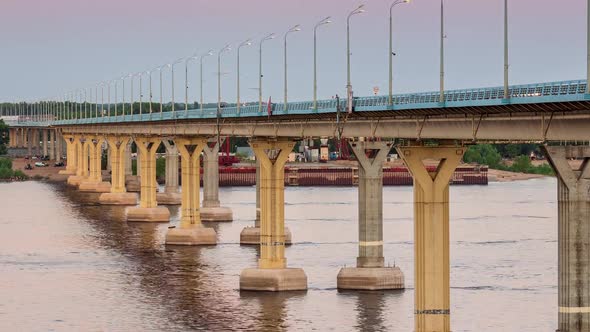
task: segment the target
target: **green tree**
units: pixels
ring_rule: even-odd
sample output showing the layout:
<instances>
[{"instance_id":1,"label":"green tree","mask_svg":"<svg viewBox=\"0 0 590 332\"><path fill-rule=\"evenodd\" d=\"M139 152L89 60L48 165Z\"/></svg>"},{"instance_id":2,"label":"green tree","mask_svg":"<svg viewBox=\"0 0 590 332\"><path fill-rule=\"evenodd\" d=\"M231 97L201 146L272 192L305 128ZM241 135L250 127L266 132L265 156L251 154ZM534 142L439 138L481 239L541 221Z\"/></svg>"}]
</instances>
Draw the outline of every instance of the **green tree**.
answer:
<instances>
[{"instance_id":1,"label":"green tree","mask_svg":"<svg viewBox=\"0 0 590 332\"><path fill-rule=\"evenodd\" d=\"M481 144L477 145L471 146L465 154L464 161L468 163L475 163L487 165L492 168L496 168L500 165L501 157L500 155L494 146L489 144Z\"/></svg>"}]
</instances>

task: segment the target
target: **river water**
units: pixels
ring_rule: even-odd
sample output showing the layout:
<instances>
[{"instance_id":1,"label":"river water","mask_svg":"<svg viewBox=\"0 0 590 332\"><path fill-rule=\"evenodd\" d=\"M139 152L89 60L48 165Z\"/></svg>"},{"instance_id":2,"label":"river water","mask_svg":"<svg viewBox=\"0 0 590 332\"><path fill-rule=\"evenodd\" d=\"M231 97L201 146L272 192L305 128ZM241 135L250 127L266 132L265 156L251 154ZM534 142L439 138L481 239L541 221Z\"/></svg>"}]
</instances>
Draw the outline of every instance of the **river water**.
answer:
<instances>
[{"instance_id":1,"label":"river water","mask_svg":"<svg viewBox=\"0 0 590 332\"><path fill-rule=\"evenodd\" d=\"M306 292L275 294L239 292L239 271L256 265L258 251L255 247L239 246L239 234L243 227L252 225L255 214L255 188L221 188L221 203L232 208L235 220L231 223L206 225L217 229L219 245L209 247L166 247L163 243L168 224L125 223L124 208L96 206L96 194L82 194L61 185L33 182L0 184L0 331L225 331L229 330L274 331L412 331L414 294L412 187L385 187L384 192L384 234L386 263L400 265L406 277L406 290L381 292L337 292L336 277L341 266L354 266L357 254L357 188L286 188L286 222L293 234L294 245L286 249L288 266L305 268L310 289ZM511 183L492 183L488 186L451 186L451 307L453 331L554 331L557 325L557 224L556 180L548 178ZM171 208L172 226L179 223L179 207Z\"/></svg>"}]
</instances>

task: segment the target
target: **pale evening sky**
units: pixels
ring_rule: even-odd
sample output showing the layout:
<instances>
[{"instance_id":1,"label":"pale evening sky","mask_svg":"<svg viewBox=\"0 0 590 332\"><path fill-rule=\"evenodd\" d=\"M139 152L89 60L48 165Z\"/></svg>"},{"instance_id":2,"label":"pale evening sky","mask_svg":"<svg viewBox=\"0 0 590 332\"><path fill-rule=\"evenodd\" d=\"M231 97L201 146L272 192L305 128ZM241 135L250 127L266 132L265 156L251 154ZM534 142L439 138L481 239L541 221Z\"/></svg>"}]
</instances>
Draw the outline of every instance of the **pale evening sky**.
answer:
<instances>
[{"instance_id":1,"label":"pale evening sky","mask_svg":"<svg viewBox=\"0 0 590 332\"><path fill-rule=\"evenodd\" d=\"M210 48L218 50L228 43L234 45L249 38L254 39L255 45L242 49L242 100L257 101L258 71L258 39L273 31L279 37L264 44L264 98L279 102L283 99L283 34L292 25L301 24L303 31L289 35L289 100L310 100L312 96L313 26L324 17L331 16L334 23L321 28L319 32L319 98L329 98L335 94L344 95L346 82L346 14L360 4L365 3L367 12L352 18L352 80L356 95L371 95L374 86L380 87L382 95L387 93L388 11L390 1L378 0L135 0L2 0L0 7L0 39L3 43L0 59L0 101L29 100L60 95L73 89L93 86L98 82L117 78L125 74L144 71L196 52L204 53ZM510 0L510 58L512 84L584 78L586 67L586 0ZM446 0L446 87L450 89L501 85L503 77L503 0ZM395 92L415 92L437 90L439 79L439 18L440 2L436 0L415 0L395 8ZM233 102L236 96L236 48L223 56L223 100ZM217 100L216 57L208 57L204 69L206 103ZM190 69L190 101L199 99L198 62L192 62ZM176 101L184 101L184 67L176 66ZM170 98L170 77L167 71L164 78L166 100ZM143 94L148 96L145 84Z\"/></svg>"}]
</instances>

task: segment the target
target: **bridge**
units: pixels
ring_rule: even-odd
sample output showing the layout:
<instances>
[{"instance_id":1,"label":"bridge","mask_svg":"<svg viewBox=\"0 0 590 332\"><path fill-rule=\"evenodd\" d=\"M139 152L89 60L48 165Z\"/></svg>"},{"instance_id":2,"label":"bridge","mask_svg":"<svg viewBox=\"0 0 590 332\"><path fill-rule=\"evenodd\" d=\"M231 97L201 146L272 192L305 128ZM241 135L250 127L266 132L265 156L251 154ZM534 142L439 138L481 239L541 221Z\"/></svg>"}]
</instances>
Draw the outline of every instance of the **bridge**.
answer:
<instances>
[{"instance_id":1,"label":"bridge","mask_svg":"<svg viewBox=\"0 0 590 332\"><path fill-rule=\"evenodd\" d=\"M9 125L10 148L26 149L29 155L40 149L53 160L62 160L65 146L67 183L82 191L100 193L99 204L127 206L126 219L130 222L170 222L170 211L162 205L180 204L182 213L180 226L168 229L165 245L216 245L215 229L202 226L202 221L232 221L234 212L220 204L218 149L226 137L247 137L257 158L256 221L241 232L240 244L261 246L258 266L241 271L239 289L250 291L291 291L307 289L307 276L302 268L288 267L284 247L291 242L292 235L284 223L284 166L297 141L313 138L345 138L359 163L358 196L359 247L356 267L343 267L336 278L337 288L345 290L404 289L404 272L398 267L385 267L383 253L383 162L393 148L403 160L414 179L415 267L415 332L450 331L449 181L469 145L479 142L533 142L541 145L557 175L559 244L558 319L560 332L590 331L590 178L590 147L586 143L590 142L590 99L588 79L507 86L507 75L505 87L498 87L443 91L441 78L441 91L353 98L349 81L347 98L283 103L246 102L189 105L172 103L165 113L163 103L80 102L76 98L47 100L31 104L19 104L1 114ZM166 184L164 192L157 192L156 173L156 152L162 143L166 149ZM139 176L131 176L131 144L137 147ZM101 166L103 153L108 155L111 182L104 181ZM572 169L567 162L573 158L584 160L580 169ZM434 171L424 165L424 160L436 160L439 164ZM200 167L203 171L203 203L200 197ZM179 191L179 159L182 183Z\"/></svg>"},{"instance_id":2,"label":"bridge","mask_svg":"<svg viewBox=\"0 0 590 332\"><path fill-rule=\"evenodd\" d=\"M387 96L353 98L351 112L347 111L347 101L319 100L317 110L310 101L289 103L287 109L281 104L264 104L228 105L164 112L130 113L131 107L104 105L49 101L43 114L14 114L10 126L11 147L43 148L43 153L58 161L61 157L62 144L66 146L68 183L82 191L100 192L100 204L127 205L127 221L132 222L169 222L169 209L157 204L180 204L183 210L180 227L170 229L165 239L167 245L215 245L215 231L202 225L201 221L227 221L233 219L232 210L221 206L218 193L218 155L220 142L227 136L248 137L257 158L257 217L254 225L243 230L240 239L241 244L260 244L261 252L258 267L244 270L240 276L240 290L285 291L307 289L307 276L302 268L287 268L284 247L291 242L291 234L284 224L284 165L297 140L312 138L347 138L359 165L359 251L356 268L342 268L337 278L337 288L364 290L399 289L404 287L404 277L400 267L385 267L383 253L382 164L391 149L395 148L414 178L416 287L415 314L417 331L448 331L450 317L449 204L449 181L469 144L480 141L541 143L558 177L559 207L559 326L578 323L589 324L590 265L587 261L589 236L578 236L590 223L590 166L590 146L554 145L553 142L590 142L590 95L586 93L586 81L577 80L512 86L506 99L502 87L445 91L445 102L441 103L437 92L396 95L390 105ZM162 142L167 149L165 193L156 193L155 153ZM107 153L112 174L110 183L103 181L100 163L104 149ZM137 145L139 177L130 176L132 141ZM203 154L203 205L199 206L200 158ZM583 158L584 162L581 170L573 170L566 161L572 158ZM422 162L426 159L441 161L435 172L428 171ZM178 156L181 160L182 191L178 190ZM129 191L132 187L140 188L140 195ZM562 329L568 331L584 331L584 329Z\"/></svg>"}]
</instances>

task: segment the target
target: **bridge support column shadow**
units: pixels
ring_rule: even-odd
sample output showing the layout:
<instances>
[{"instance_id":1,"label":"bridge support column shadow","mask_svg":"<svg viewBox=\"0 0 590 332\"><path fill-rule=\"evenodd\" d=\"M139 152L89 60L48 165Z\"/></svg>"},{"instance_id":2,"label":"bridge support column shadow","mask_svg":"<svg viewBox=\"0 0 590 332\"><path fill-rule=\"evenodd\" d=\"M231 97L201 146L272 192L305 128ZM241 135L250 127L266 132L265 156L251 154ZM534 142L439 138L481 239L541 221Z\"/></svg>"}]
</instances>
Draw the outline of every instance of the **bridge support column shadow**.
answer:
<instances>
[{"instance_id":1,"label":"bridge support column shadow","mask_svg":"<svg viewBox=\"0 0 590 332\"><path fill-rule=\"evenodd\" d=\"M590 331L590 161L590 146L543 146L544 151L558 178L558 332L575 332ZM571 158L584 159L580 169L572 169L568 162Z\"/></svg>"},{"instance_id":2,"label":"bridge support column shadow","mask_svg":"<svg viewBox=\"0 0 590 332\"><path fill-rule=\"evenodd\" d=\"M173 144L175 143L164 138L163 143L166 149L165 181L165 191L162 193L157 193L157 198L158 204L167 205L181 205L181 195L179 191L179 182L178 165L179 155L178 148Z\"/></svg>"},{"instance_id":3,"label":"bridge support column shadow","mask_svg":"<svg viewBox=\"0 0 590 332\"><path fill-rule=\"evenodd\" d=\"M125 171L127 160L126 156L129 142L132 138L124 136L107 136L106 139L111 156L110 160L111 164L111 183L110 192L101 194L99 198L99 202L104 205L137 205L137 194L127 192L125 184Z\"/></svg>"},{"instance_id":4,"label":"bridge support column shadow","mask_svg":"<svg viewBox=\"0 0 590 332\"><path fill-rule=\"evenodd\" d=\"M220 142L216 139L210 140L203 150L203 172L203 199L201 213L201 217L202 221L215 222L229 222L233 221L233 213L230 208L221 206L219 198L219 150L225 139Z\"/></svg>"},{"instance_id":5,"label":"bridge support column shadow","mask_svg":"<svg viewBox=\"0 0 590 332\"><path fill-rule=\"evenodd\" d=\"M260 245L260 162L257 158L256 163L256 216L255 223L254 227L246 227L241 231L240 236L240 245ZM292 236L289 228L285 226L284 230L285 234L285 244L288 245L292 244Z\"/></svg>"},{"instance_id":6,"label":"bridge support column shadow","mask_svg":"<svg viewBox=\"0 0 590 332\"><path fill-rule=\"evenodd\" d=\"M342 268L337 277L337 289L362 290L404 289L404 275L399 267L384 267L383 246L383 165L391 148L391 142L356 142L350 144L359 165L358 206L359 224L359 253L356 268Z\"/></svg>"},{"instance_id":7,"label":"bridge support column shadow","mask_svg":"<svg viewBox=\"0 0 590 332\"><path fill-rule=\"evenodd\" d=\"M414 211L415 273L415 332L450 332L450 280L449 237L449 183L455 169L460 162L466 150L464 147L397 147L398 153L405 163L414 179ZM435 171L429 171L424 164L425 159L440 161Z\"/></svg>"},{"instance_id":8,"label":"bridge support column shadow","mask_svg":"<svg viewBox=\"0 0 590 332\"><path fill-rule=\"evenodd\" d=\"M127 214L127 221L136 222L169 222L170 218L170 211L165 207L159 207L156 198L157 185L156 178L156 152L161 142L160 138L156 137L137 137L135 140L139 152L140 162L140 175L141 179L140 204L138 207L128 207L126 212Z\"/></svg>"},{"instance_id":9,"label":"bridge support column shadow","mask_svg":"<svg viewBox=\"0 0 590 332\"><path fill-rule=\"evenodd\" d=\"M200 211L200 156L207 143L206 138L177 138L175 142L182 159L182 203L181 208L182 212L180 226L181 227L168 229L165 242L168 245L215 245L217 242L217 237L214 229L204 227L201 222Z\"/></svg>"},{"instance_id":10,"label":"bridge support column shadow","mask_svg":"<svg viewBox=\"0 0 590 332\"><path fill-rule=\"evenodd\" d=\"M261 253L257 268L245 269L240 273L240 289L255 291L280 291L307 290L307 277L302 268L287 268L285 253L284 202L284 167L289 155L293 149L295 142L288 140L252 140L250 144L260 164L260 227L261 231L260 242L260 249Z\"/></svg>"},{"instance_id":11,"label":"bridge support column shadow","mask_svg":"<svg viewBox=\"0 0 590 332\"><path fill-rule=\"evenodd\" d=\"M75 154L77 160L76 163L76 171L75 175L70 176L67 181L68 185L77 187L83 181L88 178L89 174L89 163L88 144L87 140L84 136L80 135L74 135L73 138L75 146L76 153Z\"/></svg>"}]
</instances>

